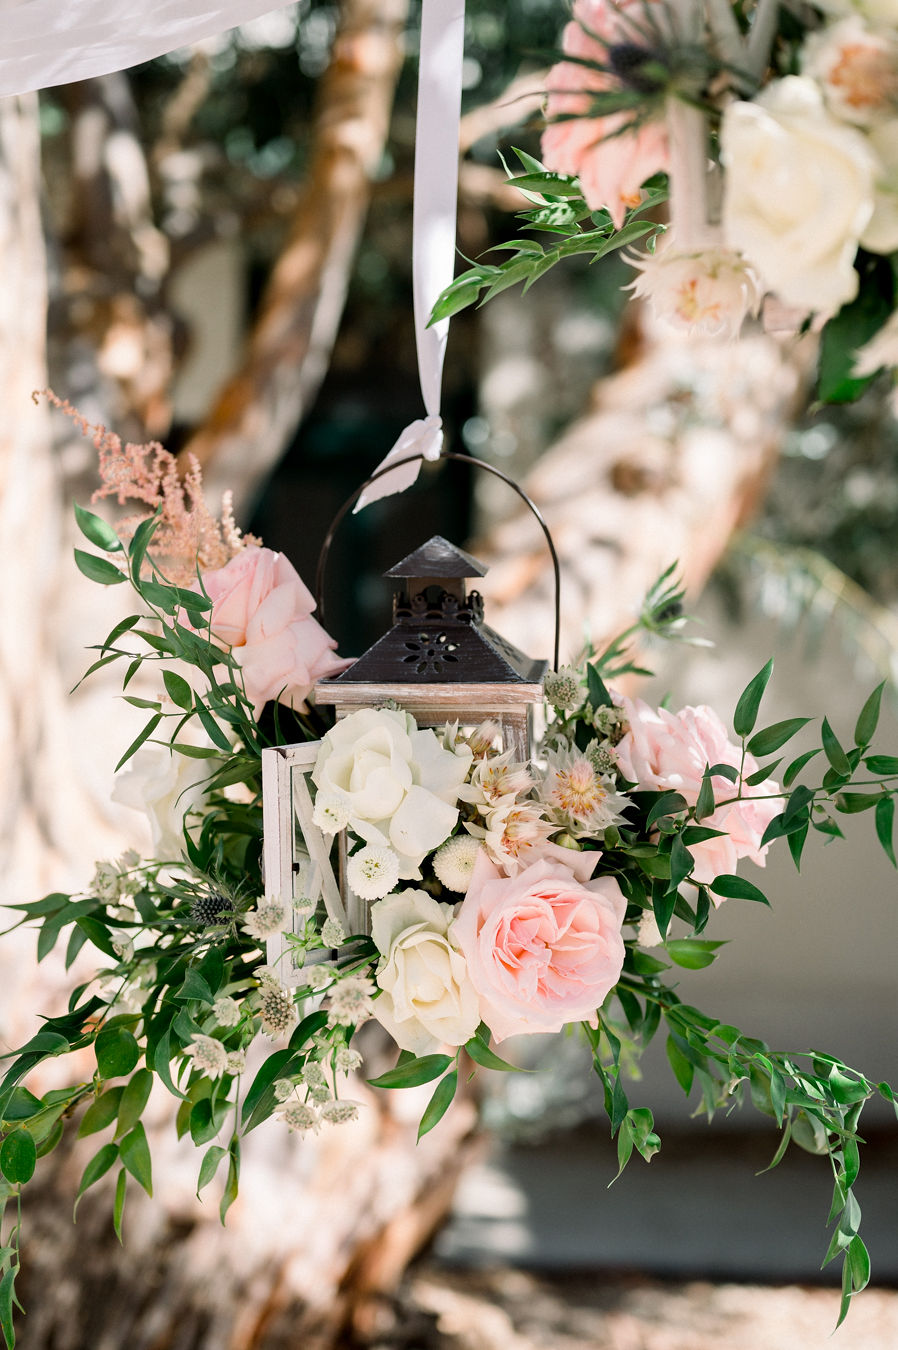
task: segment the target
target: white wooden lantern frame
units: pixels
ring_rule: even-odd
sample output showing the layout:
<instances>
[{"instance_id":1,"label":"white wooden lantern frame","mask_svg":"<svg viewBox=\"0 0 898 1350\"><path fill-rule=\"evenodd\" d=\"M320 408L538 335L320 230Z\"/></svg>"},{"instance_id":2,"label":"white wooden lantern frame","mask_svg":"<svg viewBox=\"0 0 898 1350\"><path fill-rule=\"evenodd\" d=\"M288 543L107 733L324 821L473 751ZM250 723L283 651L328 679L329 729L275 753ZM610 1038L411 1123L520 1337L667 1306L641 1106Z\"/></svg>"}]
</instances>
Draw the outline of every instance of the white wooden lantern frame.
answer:
<instances>
[{"instance_id":1,"label":"white wooden lantern frame","mask_svg":"<svg viewBox=\"0 0 898 1350\"><path fill-rule=\"evenodd\" d=\"M266 899L287 904L293 917L293 931L299 934L308 916L298 916L292 905L294 898L305 897L317 907L322 901L328 917L338 923L346 934L367 932L369 907L346 887L343 895L332 860L333 840L314 823L312 800L307 779L316 762L320 741L268 748L262 751L263 813L264 844L263 857ZM288 988L305 982L303 968L295 962L293 949L284 934L268 939L267 960ZM304 965L329 960L329 952L321 951L307 953ZM340 848L341 865L345 847L345 835L341 831ZM302 850L297 849L297 832L301 836Z\"/></svg>"}]
</instances>

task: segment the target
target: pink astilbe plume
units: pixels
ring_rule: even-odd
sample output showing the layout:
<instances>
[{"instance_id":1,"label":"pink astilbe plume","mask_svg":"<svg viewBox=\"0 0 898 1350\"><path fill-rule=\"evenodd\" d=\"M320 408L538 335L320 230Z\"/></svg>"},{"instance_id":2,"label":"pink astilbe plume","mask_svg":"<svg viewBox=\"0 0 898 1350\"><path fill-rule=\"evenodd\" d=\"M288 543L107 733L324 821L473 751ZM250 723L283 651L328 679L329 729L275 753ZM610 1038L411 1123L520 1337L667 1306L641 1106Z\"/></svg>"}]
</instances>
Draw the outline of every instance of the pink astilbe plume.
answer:
<instances>
[{"instance_id":1,"label":"pink astilbe plume","mask_svg":"<svg viewBox=\"0 0 898 1350\"><path fill-rule=\"evenodd\" d=\"M93 503L113 496L121 507L133 501L146 509L115 522L116 533L127 544L141 522L161 508L153 542L152 555L169 581L184 586L195 580L197 572L220 568L249 545L259 545L260 539L242 534L234 519L231 492L224 494L220 521L211 514L204 500L200 464L192 454L187 456L187 472L182 477L175 456L155 440L144 444L122 442L122 438L101 424L90 423L71 403L48 389L39 392L55 407L67 415L85 437L91 440L98 453L101 485L92 496Z\"/></svg>"}]
</instances>

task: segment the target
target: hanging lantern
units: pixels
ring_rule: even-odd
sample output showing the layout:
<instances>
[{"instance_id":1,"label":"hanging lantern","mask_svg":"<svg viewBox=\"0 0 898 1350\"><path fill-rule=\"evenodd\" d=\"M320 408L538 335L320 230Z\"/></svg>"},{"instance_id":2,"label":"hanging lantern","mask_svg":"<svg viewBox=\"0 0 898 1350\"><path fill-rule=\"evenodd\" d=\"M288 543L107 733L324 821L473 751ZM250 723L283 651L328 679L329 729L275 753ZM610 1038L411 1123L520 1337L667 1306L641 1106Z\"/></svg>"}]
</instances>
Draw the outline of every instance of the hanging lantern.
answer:
<instances>
[{"instance_id":1,"label":"hanging lantern","mask_svg":"<svg viewBox=\"0 0 898 1350\"><path fill-rule=\"evenodd\" d=\"M533 707L543 701L542 680L549 663L528 657L484 622L484 603L480 592L467 586L485 575L487 567L442 537L436 535L384 573L394 582L392 626L343 673L314 686L316 704L333 706L338 720L364 708L396 705L412 716L420 728L441 728L449 722L469 730L487 721L496 725L496 740L520 762L531 760ZM307 779L316 762L319 742L263 750L264 855L267 896L305 900L307 906L321 904L346 933L367 933L371 905L354 894L346 879L346 834L340 831L337 845L314 824L312 799ZM287 985L302 982L301 966L294 966L288 939L273 939L267 956ZM558 563L549 532L539 512L517 485L492 466L469 460L509 482L535 514L546 537L555 570L556 596L555 666L558 662ZM324 567L336 527L363 488L359 489L338 515L325 540L318 571L319 615L323 610L322 586ZM444 454L443 458L469 459L464 455Z\"/></svg>"},{"instance_id":2,"label":"hanging lantern","mask_svg":"<svg viewBox=\"0 0 898 1350\"><path fill-rule=\"evenodd\" d=\"M398 583L393 596L393 627L339 677L319 682L315 688L316 703L333 705L338 719L363 707L380 706L392 700L413 716L420 727L437 727L453 721L469 727L490 719L498 725L504 749L515 748L515 758L526 761L530 756L531 707L542 700L542 681L548 662L529 658L484 623L484 603L479 591L466 592L466 580L483 577L488 569L469 554L437 535L384 573Z\"/></svg>"}]
</instances>

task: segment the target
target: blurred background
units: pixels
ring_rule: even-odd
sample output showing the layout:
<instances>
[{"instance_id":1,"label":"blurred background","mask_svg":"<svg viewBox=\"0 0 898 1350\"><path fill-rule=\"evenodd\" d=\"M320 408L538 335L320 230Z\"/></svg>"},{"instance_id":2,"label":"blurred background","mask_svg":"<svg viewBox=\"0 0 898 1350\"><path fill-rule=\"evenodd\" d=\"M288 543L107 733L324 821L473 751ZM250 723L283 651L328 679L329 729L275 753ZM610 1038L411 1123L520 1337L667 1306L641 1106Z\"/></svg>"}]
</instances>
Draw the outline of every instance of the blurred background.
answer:
<instances>
[{"instance_id":1,"label":"blurred background","mask_svg":"<svg viewBox=\"0 0 898 1350\"><path fill-rule=\"evenodd\" d=\"M70 563L72 499L87 503L96 484L96 452L64 419L29 400L46 385L124 437L198 455L212 502L233 490L240 523L289 556L310 585L328 522L421 408L414 354L410 254L418 0L303 0L225 35L127 72L0 103L0 496L2 589L0 729L7 775L0 810L0 873L6 902L87 883L95 859L142 841L132 814L109 803L113 766L129 736L131 714L101 677L68 696L88 659L84 649L115 622L119 597L84 583ZM820 1270L830 1190L822 1162L800 1153L761 1178L778 1142L770 1121L741 1111L709 1124L693 1117L657 1045L629 1097L654 1109L664 1146L649 1168L637 1159L609 1191L617 1164L584 1048L573 1038L517 1047L533 1074L501 1076L477 1107L463 1100L418 1151L410 1143L420 1101L380 1102L338 1143L254 1138L227 1233L193 1197L193 1157L171 1141L166 1102L158 1103L158 1201L135 1210L124 1253L112 1236L107 1196L88 1197L73 1229L68 1200L81 1166L76 1146L45 1183L26 1229L24 1350L271 1350L360 1345L454 1350L680 1350L824 1347L839 1300ZM892 754L898 741L898 427L884 376L855 405L811 407L814 337L753 332L735 347L663 334L621 291L631 271L614 256L590 268L570 259L523 296L513 290L453 320L443 391L450 442L521 480L548 517L564 567L563 658L626 627L655 576L677 558L707 647L643 651L658 676L639 690L650 701L711 702L727 721L738 693L771 652L777 657L767 719L825 712L841 735L876 682L891 681L878 744ZM847 818L846 841L809 846L800 879L787 857L771 857L765 882L773 911L731 900L712 919L713 937L733 940L710 970L682 974L682 996L782 1048L831 1050L875 1079L898 1079L898 886L866 815ZM534 656L551 652L550 572L538 532L505 486L445 464L408 493L374 505L341 526L327 572L327 625L347 656L363 651L388 623L390 565L438 531L488 561L487 620ZM470 258L514 235L521 196L507 185L501 157L515 145L538 155L540 93L565 14L558 0L468 0L458 251ZM898 1152L894 1115L872 1104L859 1188L875 1276L834 1343L874 1350L898 1344ZM34 966L31 945L5 941L0 1034L12 1043L67 989L62 970Z\"/></svg>"}]
</instances>

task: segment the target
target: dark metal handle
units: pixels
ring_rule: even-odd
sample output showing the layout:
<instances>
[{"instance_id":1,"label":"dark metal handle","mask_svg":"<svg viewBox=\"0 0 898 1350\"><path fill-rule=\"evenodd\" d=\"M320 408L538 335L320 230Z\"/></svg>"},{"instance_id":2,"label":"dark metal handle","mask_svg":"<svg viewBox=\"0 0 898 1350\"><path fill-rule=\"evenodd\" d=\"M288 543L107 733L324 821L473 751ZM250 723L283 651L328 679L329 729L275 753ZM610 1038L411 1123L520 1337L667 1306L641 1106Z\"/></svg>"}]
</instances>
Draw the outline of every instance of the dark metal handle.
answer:
<instances>
[{"instance_id":1,"label":"dark metal handle","mask_svg":"<svg viewBox=\"0 0 898 1350\"><path fill-rule=\"evenodd\" d=\"M559 665L561 604L560 567L556 549L549 528L541 511L517 482L498 468L487 462L459 452L442 451L439 460L451 460L466 463L489 472L510 486L524 502L540 525L552 560L555 598L554 605L555 630L553 667L556 671ZM319 556L315 581L319 623L325 626L324 583L327 561L336 532L345 517L366 489L377 480L397 467L426 459L422 453L414 453L379 469L362 483L340 507L325 536Z\"/></svg>"}]
</instances>

